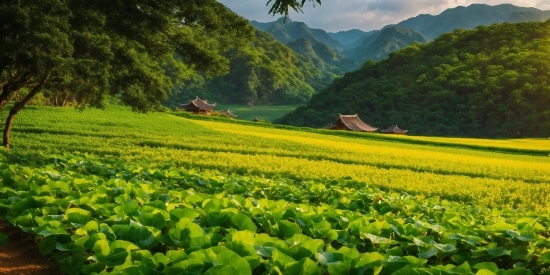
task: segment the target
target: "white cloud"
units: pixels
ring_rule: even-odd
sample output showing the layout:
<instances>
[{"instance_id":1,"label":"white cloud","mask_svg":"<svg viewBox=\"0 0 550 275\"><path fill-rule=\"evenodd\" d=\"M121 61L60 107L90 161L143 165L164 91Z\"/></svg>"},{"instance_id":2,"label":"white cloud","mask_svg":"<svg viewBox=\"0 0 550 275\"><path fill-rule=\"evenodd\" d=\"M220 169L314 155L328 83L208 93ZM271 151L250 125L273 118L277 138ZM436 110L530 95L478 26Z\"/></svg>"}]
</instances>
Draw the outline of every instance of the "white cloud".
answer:
<instances>
[{"instance_id":1,"label":"white cloud","mask_svg":"<svg viewBox=\"0 0 550 275\"><path fill-rule=\"evenodd\" d=\"M336 31L354 29L370 30L379 29L388 24L394 24L420 14L438 14L449 8L460 6L467 6L476 3L482 3L490 5L495 5L507 3L523 7L533 7L545 10L550 10L550 0L414 0L322 0L322 5L313 5L308 2L304 8L304 14L291 12L290 16L293 20L302 21L314 28L322 28L329 31ZM267 0L218 0L240 15L251 20L256 20L262 22L268 22L276 20L278 16L274 17L268 14L269 9L266 5Z\"/></svg>"}]
</instances>

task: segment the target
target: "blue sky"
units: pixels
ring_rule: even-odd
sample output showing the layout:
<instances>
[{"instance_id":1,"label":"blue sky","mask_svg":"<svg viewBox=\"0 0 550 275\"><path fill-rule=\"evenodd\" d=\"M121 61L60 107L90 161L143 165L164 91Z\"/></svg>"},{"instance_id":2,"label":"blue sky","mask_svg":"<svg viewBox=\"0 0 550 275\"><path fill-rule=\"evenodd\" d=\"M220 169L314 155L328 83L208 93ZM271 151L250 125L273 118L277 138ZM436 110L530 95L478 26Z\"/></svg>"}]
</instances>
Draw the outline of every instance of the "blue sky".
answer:
<instances>
[{"instance_id":1,"label":"blue sky","mask_svg":"<svg viewBox=\"0 0 550 275\"><path fill-rule=\"evenodd\" d=\"M292 12L290 16L292 20L304 22L314 28L321 28L331 32L353 29L360 29L366 31L379 29L388 24L394 24L411 17L421 14L430 14L435 15L440 13L446 9L458 6L466 6L476 3L481 3L492 5L507 3L523 7L534 7L543 10L550 10L550 0L468 0L345 0L322 0L322 5L317 5L313 7L312 3L307 3L304 9L304 14ZM238 14L248 19L263 22L270 22L279 18L268 14L269 8L265 6L268 0L218 0Z\"/></svg>"}]
</instances>

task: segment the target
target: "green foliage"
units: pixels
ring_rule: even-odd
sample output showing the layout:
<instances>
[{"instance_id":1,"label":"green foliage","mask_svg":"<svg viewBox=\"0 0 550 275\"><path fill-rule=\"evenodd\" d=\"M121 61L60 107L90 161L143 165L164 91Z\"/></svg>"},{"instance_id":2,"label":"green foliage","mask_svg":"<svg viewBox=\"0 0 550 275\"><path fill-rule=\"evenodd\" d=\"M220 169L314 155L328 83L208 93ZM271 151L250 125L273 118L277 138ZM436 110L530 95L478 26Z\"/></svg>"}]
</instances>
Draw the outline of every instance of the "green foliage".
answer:
<instances>
[{"instance_id":1,"label":"green foliage","mask_svg":"<svg viewBox=\"0 0 550 275\"><path fill-rule=\"evenodd\" d=\"M64 272L88 274L115 271L130 273L138 270L154 274L253 274L260 273L311 274L539 274L548 268L548 230L550 218L548 211L525 211L492 208L431 198L414 197L403 192L391 192L351 180L313 180L297 181L286 178L268 179L260 177L232 175L209 171L201 172L174 167L153 165L144 166L88 156L63 155L51 157L39 165L24 166L10 163L3 157L0 162L0 170L4 175L8 170L13 179L26 178L29 188L13 184L3 185L0 200L1 218L33 235L40 243L40 250L46 254L54 253ZM20 200L40 200L40 205L27 204L25 210L20 212ZM27 228L21 217L31 212L31 223L42 226ZM337 233L335 238L328 238L317 233L324 228ZM83 225L70 221L81 214L86 214L87 223ZM182 214L192 218L171 219L168 212ZM227 217L212 224L208 216ZM43 226L56 234L45 236ZM244 192L234 188L236 184L243 186ZM62 189L50 188L64 182ZM143 225L144 220L159 227ZM144 213L155 213L144 218ZM61 205L73 205L69 209Z\"/></svg>"},{"instance_id":2,"label":"green foliage","mask_svg":"<svg viewBox=\"0 0 550 275\"><path fill-rule=\"evenodd\" d=\"M327 86L334 77L333 74L317 68L311 61L295 53L268 34L257 30L255 37L248 43L246 47L236 48L224 55L230 62L230 70L228 74L209 79L207 76L199 74L194 75L175 90L173 95L164 103L169 106L176 107L196 97L206 98L212 102L217 101L227 103L252 105L291 104L303 103L310 99L315 90L319 90Z\"/></svg>"},{"instance_id":3,"label":"green foliage","mask_svg":"<svg viewBox=\"0 0 550 275\"><path fill-rule=\"evenodd\" d=\"M443 35L431 43L424 45L415 45L391 54L389 58L378 63L368 62L359 70L334 81L328 88L313 97L306 106L300 107L279 121L286 124L316 126L326 126L338 117L338 113L349 114L358 113L367 123L382 128L397 124L412 134L433 135L513 137L550 137L550 103L547 72L550 64L550 48L543 46L550 43L550 20L542 23L502 24L489 27L481 26L472 31L459 30Z\"/></svg>"}]
</instances>

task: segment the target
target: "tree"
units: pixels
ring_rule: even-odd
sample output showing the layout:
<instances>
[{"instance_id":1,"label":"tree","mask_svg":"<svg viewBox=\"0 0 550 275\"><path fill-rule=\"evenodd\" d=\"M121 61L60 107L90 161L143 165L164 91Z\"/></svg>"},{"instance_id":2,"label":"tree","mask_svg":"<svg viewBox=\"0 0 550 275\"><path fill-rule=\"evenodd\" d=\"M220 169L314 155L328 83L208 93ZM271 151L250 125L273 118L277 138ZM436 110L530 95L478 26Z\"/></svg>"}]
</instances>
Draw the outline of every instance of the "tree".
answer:
<instances>
[{"instance_id":1,"label":"tree","mask_svg":"<svg viewBox=\"0 0 550 275\"><path fill-rule=\"evenodd\" d=\"M113 95L137 111L146 111L160 107L160 103L175 84L180 82L196 70L209 75L217 75L227 72L229 62L221 53L236 45L240 45L253 38L253 29L245 19L235 14L215 0L96 0L92 2L84 0L5 0L0 2L0 112L15 95L28 90L11 108L7 117L3 135L3 144L8 150L10 145L10 132L14 118L35 95L45 90L51 93L71 94L81 109L86 106L101 107L106 96ZM288 14L288 7L299 10L306 1L275 0L270 13Z\"/></svg>"}]
</instances>

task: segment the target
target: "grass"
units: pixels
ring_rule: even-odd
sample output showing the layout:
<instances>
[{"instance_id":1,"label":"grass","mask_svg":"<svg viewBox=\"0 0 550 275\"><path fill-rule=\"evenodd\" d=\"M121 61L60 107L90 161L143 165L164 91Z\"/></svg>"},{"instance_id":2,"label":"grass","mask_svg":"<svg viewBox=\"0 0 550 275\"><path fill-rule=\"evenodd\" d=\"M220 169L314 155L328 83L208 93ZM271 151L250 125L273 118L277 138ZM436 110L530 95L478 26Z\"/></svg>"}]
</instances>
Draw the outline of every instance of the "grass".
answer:
<instances>
[{"instance_id":1,"label":"grass","mask_svg":"<svg viewBox=\"0 0 550 275\"><path fill-rule=\"evenodd\" d=\"M265 121L272 121L283 116L294 109L300 105L267 106L255 106L241 105L221 104L217 104L216 110L225 110L229 109L233 114L237 115L237 119L246 120L252 120L256 118L261 119Z\"/></svg>"}]
</instances>

